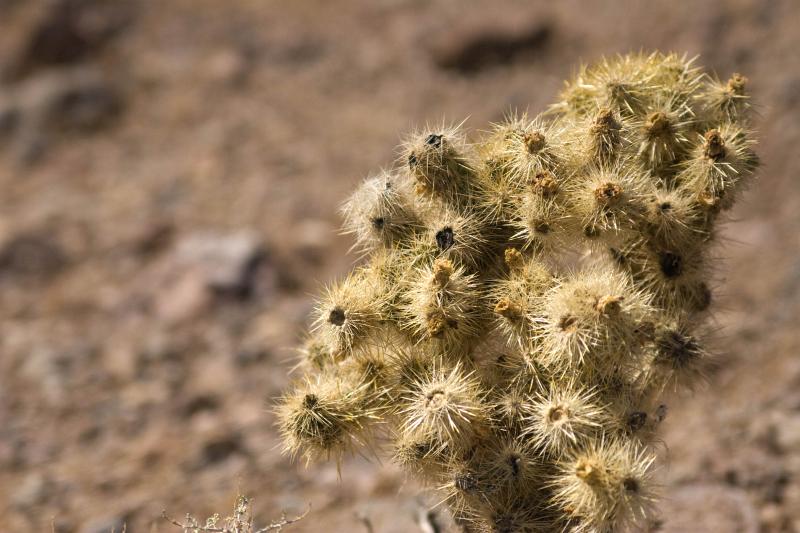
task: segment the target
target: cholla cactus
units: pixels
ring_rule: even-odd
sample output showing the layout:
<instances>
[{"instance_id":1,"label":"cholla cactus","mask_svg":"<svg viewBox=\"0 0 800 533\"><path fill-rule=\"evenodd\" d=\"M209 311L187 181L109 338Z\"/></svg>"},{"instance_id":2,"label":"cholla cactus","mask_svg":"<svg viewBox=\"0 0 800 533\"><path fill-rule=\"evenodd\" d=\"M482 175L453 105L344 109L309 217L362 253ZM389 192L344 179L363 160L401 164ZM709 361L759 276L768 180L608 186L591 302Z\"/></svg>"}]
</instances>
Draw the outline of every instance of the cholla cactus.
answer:
<instances>
[{"instance_id":1,"label":"cholla cactus","mask_svg":"<svg viewBox=\"0 0 800 533\"><path fill-rule=\"evenodd\" d=\"M359 446L391 441L394 459L416 478L439 492L456 519L468 531L553 531L604 532L646 529L655 522L654 439L666 412L665 395L698 384L711 361L701 338L711 299L710 248L722 217L749 183L757 162L750 133L747 79L736 73L725 83L707 76L684 56L657 53L620 56L581 69L549 112L536 118L514 114L481 139L471 144L460 125L425 128L405 140L397 167L365 181L345 205L346 228L356 236L356 245L369 259L319 300L301 368L307 373L282 401L277 413L287 452L307 458L339 457Z\"/></svg>"}]
</instances>

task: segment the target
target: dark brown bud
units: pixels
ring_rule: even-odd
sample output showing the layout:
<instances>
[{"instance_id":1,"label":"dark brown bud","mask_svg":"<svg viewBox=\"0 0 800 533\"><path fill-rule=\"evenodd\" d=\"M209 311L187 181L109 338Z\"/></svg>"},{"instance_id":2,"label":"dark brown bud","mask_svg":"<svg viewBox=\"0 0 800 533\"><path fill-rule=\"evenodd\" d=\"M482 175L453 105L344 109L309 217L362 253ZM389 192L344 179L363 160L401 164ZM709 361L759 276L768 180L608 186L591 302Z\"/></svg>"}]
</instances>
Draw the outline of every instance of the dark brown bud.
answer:
<instances>
[{"instance_id":1,"label":"dark brown bud","mask_svg":"<svg viewBox=\"0 0 800 533\"><path fill-rule=\"evenodd\" d=\"M575 475L586 483L591 485L599 483L601 475L598 469L590 460L582 459L577 463L575 470Z\"/></svg>"},{"instance_id":2,"label":"dark brown bud","mask_svg":"<svg viewBox=\"0 0 800 533\"><path fill-rule=\"evenodd\" d=\"M436 233L435 238L438 247L441 251L445 251L454 245L455 241L453 229L450 227L446 227Z\"/></svg>"},{"instance_id":3,"label":"dark brown bud","mask_svg":"<svg viewBox=\"0 0 800 533\"><path fill-rule=\"evenodd\" d=\"M442 407L446 401L446 396L444 391L440 390L434 390L429 393L426 397L426 406L430 409L437 409Z\"/></svg>"},{"instance_id":4,"label":"dark brown bud","mask_svg":"<svg viewBox=\"0 0 800 533\"><path fill-rule=\"evenodd\" d=\"M599 299L596 305L596 309L601 315L608 316L618 315L621 310L621 303L624 297L607 295Z\"/></svg>"},{"instance_id":5,"label":"dark brown bud","mask_svg":"<svg viewBox=\"0 0 800 533\"><path fill-rule=\"evenodd\" d=\"M526 132L523 136L523 141L530 154L536 153L545 147L546 141L545 137L542 133L538 131L532 132Z\"/></svg>"},{"instance_id":6,"label":"dark brown bud","mask_svg":"<svg viewBox=\"0 0 800 533\"><path fill-rule=\"evenodd\" d=\"M637 411L629 414L628 417L627 424L628 428L631 432L635 432L643 428L647 420L647 413L641 411Z\"/></svg>"},{"instance_id":7,"label":"dark brown bud","mask_svg":"<svg viewBox=\"0 0 800 533\"><path fill-rule=\"evenodd\" d=\"M734 73L727 83L727 88L729 92L735 95L740 96L745 95L745 90L748 82L748 78L738 73Z\"/></svg>"},{"instance_id":8,"label":"dark brown bud","mask_svg":"<svg viewBox=\"0 0 800 533\"><path fill-rule=\"evenodd\" d=\"M441 148L443 141L443 135L439 134L429 134L426 138L424 142L425 144L434 148Z\"/></svg>"},{"instance_id":9,"label":"dark brown bud","mask_svg":"<svg viewBox=\"0 0 800 533\"><path fill-rule=\"evenodd\" d=\"M596 238L601 234L600 230L596 226L590 225L591 226L586 226L583 228L583 232L584 236L591 239Z\"/></svg>"},{"instance_id":10,"label":"dark brown bud","mask_svg":"<svg viewBox=\"0 0 800 533\"><path fill-rule=\"evenodd\" d=\"M328 322L336 326L341 326L345 323L346 315L345 310L338 306L330 311L328 318Z\"/></svg>"},{"instance_id":11,"label":"dark brown bud","mask_svg":"<svg viewBox=\"0 0 800 533\"><path fill-rule=\"evenodd\" d=\"M705 156L714 160L719 160L725 157L725 145L723 137L718 130L714 129L705 133L704 138L705 139L703 147Z\"/></svg>"},{"instance_id":12,"label":"dark brown bud","mask_svg":"<svg viewBox=\"0 0 800 533\"><path fill-rule=\"evenodd\" d=\"M313 409L317 406L319 402L318 397L314 394L309 393L304 396L303 401L303 407L307 409Z\"/></svg>"},{"instance_id":13,"label":"dark brown bud","mask_svg":"<svg viewBox=\"0 0 800 533\"><path fill-rule=\"evenodd\" d=\"M648 115L645 122L645 128L648 134L652 136L658 136L666 134L670 129L670 123L669 119L665 113L658 111L659 112L654 112Z\"/></svg>"},{"instance_id":14,"label":"dark brown bud","mask_svg":"<svg viewBox=\"0 0 800 533\"><path fill-rule=\"evenodd\" d=\"M624 479L622 483L624 489L628 492L635 493L639 492L640 488L639 482L635 479L629 477Z\"/></svg>"},{"instance_id":15,"label":"dark brown bud","mask_svg":"<svg viewBox=\"0 0 800 533\"><path fill-rule=\"evenodd\" d=\"M458 329L458 324L456 320L447 318L439 308L432 309L426 314L427 330L429 336L435 338L441 337L447 329Z\"/></svg>"},{"instance_id":16,"label":"dark brown bud","mask_svg":"<svg viewBox=\"0 0 800 533\"><path fill-rule=\"evenodd\" d=\"M536 174L531 181L531 186L533 191L545 198L550 198L556 195L559 189L558 183L554 175L550 171L545 171Z\"/></svg>"},{"instance_id":17,"label":"dark brown bud","mask_svg":"<svg viewBox=\"0 0 800 533\"><path fill-rule=\"evenodd\" d=\"M373 228L379 231L382 230L385 224L385 218L383 217L376 217L372 218L370 222L371 222Z\"/></svg>"},{"instance_id":18,"label":"dark brown bud","mask_svg":"<svg viewBox=\"0 0 800 533\"><path fill-rule=\"evenodd\" d=\"M454 486L460 491L467 493L472 493L477 492L479 486L478 481L472 473L466 472L457 475L454 480Z\"/></svg>"},{"instance_id":19,"label":"dark brown bud","mask_svg":"<svg viewBox=\"0 0 800 533\"><path fill-rule=\"evenodd\" d=\"M502 297L497 303L494 308L494 312L510 320L514 321L519 320L522 316L522 310L520 306L509 299L510 298Z\"/></svg>"},{"instance_id":20,"label":"dark brown bud","mask_svg":"<svg viewBox=\"0 0 800 533\"><path fill-rule=\"evenodd\" d=\"M440 287L444 287L449 281L454 271L453 263L449 260L445 259L437 259L434 263L433 274L434 283Z\"/></svg>"},{"instance_id":21,"label":"dark brown bud","mask_svg":"<svg viewBox=\"0 0 800 533\"><path fill-rule=\"evenodd\" d=\"M661 270L665 277L670 278L675 278L681 275L683 271L683 260L681 256L672 252L666 251L659 254L659 265Z\"/></svg>"},{"instance_id":22,"label":"dark brown bud","mask_svg":"<svg viewBox=\"0 0 800 533\"><path fill-rule=\"evenodd\" d=\"M719 211L721 202L721 195L714 195L711 191L706 191L699 194L696 199L697 204L703 209L711 212L715 212Z\"/></svg>"},{"instance_id":23,"label":"dark brown bud","mask_svg":"<svg viewBox=\"0 0 800 533\"><path fill-rule=\"evenodd\" d=\"M577 330L577 320L574 316L570 315L563 315L559 321L558 327L563 331L568 332L573 332Z\"/></svg>"},{"instance_id":24,"label":"dark brown bud","mask_svg":"<svg viewBox=\"0 0 800 533\"><path fill-rule=\"evenodd\" d=\"M609 253L614 263L620 266L625 266L628 262L628 258L624 252L614 247L609 247Z\"/></svg>"},{"instance_id":25,"label":"dark brown bud","mask_svg":"<svg viewBox=\"0 0 800 533\"><path fill-rule=\"evenodd\" d=\"M523 256L519 250L515 248L506 248L504 254L504 259L506 264L510 269L514 269L521 268L524 264L524 260Z\"/></svg>"},{"instance_id":26,"label":"dark brown bud","mask_svg":"<svg viewBox=\"0 0 800 533\"><path fill-rule=\"evenodd\" d=\"M433 337L437 337L441 336L444 332L446 328L446 322L441 314L437 313L429 313L427 317L427 327L429 336Z\"/></svg>"},{"instance_id":27,"label":"dark brown bud","mask_svg":"<svg viewBox=\"0 0 800 533\"><path fill-rule=\"evenodd\" d=\"M657 339L656 344L657 355L655 360L660 363L667 364L676 368L684 367L700 357L701 350L697 342L693 337L684 335L677 331L667 331Z\"/></svg>"},{"instance_id":28,"label":"dark brown bud","mask_svg":"<svg viewBox=\"0 0 800 533\"><path fill-rule=\"evenodd\" d=\"M607 182L594 189L595 197L598 203L607 206L613 206L619 201L623 193L623 190L621 186L615 183Z\"/></svg>"},{"instance_id":29,"label":"dark brown bud","mask_svg":"<svg viewBox=\"0 0 800 533\"><path fill-rule=\"evenodd\" d=\"M611 109L607 108L603 108L598 113L591 127L591 133L597 135L606 135L621 129L621 125L616 119Z\"/></svg>"},{"instance_id":30,"label":"dark brown bud","mask_svg":"<svg viewBox=\"0 0 800 533\"><path fill-rule=\"evenodd\" d=\"M547 416L549 421L553 423L557 423L566 419L569 417L569 409L564 406L559 405L551 408L549 411Z\"/></svg>"}]
</instances>

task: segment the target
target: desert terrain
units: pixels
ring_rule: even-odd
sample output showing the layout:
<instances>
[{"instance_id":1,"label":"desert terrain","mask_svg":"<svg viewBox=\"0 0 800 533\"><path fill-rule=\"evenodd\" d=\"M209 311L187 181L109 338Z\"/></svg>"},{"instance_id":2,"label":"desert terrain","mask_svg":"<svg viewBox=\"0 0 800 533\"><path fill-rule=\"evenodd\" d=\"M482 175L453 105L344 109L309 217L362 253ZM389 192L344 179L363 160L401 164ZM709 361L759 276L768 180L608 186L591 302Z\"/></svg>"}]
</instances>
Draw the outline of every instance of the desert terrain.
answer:
<instances>
[{"instance_id":1,"label":"desert terrain","mask_svg":"<svg viewBox=\"0 0 800 533\"><path fill-rule=\"evenodd\" d=\"M758 152L763 162L757 183L736 207L723 232L715 290L715 351L721 358L707 388L672 399L664 429L663 532L800 532L800 47L800 3L790 0L560 2L420 0L332 1L187 0L0 0L0 531L82 533L174 531L160 514L205 516L230 510L238 492L250 495L259 522L312 510L287 532L359 531L381 533L419 531L418 518L432 502L390 462L355 457L342 464L296 465L282 455L271 408L284 387L316 293L324 283L349 271L357 257L346 254L353 240L340 234L339 206L359 181L393 162L401 135L418 125L467 119L466 126L478 132L512 109L542 112L579 65L609 54L649 50L686 52L722 78L739 71L748 77L757 107Z\"/></svg>"}]
</instances>

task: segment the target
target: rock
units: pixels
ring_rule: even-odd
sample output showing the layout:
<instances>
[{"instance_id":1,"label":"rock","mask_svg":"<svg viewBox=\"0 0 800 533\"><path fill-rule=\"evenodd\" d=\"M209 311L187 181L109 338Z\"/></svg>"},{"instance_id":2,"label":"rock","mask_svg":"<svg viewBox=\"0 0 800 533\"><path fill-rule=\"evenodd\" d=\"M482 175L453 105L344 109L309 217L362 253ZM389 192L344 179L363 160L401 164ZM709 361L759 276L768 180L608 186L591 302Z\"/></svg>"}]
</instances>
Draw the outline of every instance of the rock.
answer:
<instances>
[{"instance_id":1,"label":"rock","mask_svg":"<svg viewBox=\"0 0 800 533\"><path fill-rule=\"evenodd\" d=\"M237 86L246 80L250 66L247 58L243 52L235 49L222 49L211 54L206 61L206 74L209 80L216 83L232 86Z\"/></svg>"},{"instance_id":2,"label":"rock","mask_svg":"<svg viewBox=\"0 0 800 533\"><path fill-rule=\"evenodd\" d=\"M211 233L193 234L181 239L177 244L175 252L176 265L197 272L206 288L214 292L236 296L242 298L247 296L252 292L255 272L265 253L257 238L248 231L228 234L215 234Z\"/></svg>"},{"instance_id":3,"label":"rock","mask_svg":"<svg viewBox=\"0 0 800 533\"><path fill-rule=\"evenodd\" d=\"M123 382L128 382L134 380L139 370L139 366L140 362L135 349L134 343L131 341L112 338L103 345L102 357L103 367L110 376Z\"/></svg>"},{"instance_id":4,"label":"rock","mask_svg":"<svg viewBox=\"0 0 800 533\"><path fill-rule=\"evenodd\" d=\"M197 394L202 394L217 395L224 398L226 393L236 387L236 377L235 370L229 357L219 356L211 357L198 358L192 366L189 378L192 384L192 390Z\"/></svg>"},{"instance_id":5,"label":"rock","mask_svg":"<svg viewBox=\"0 0 800 533\"><path fill-rule=\"evenodd\" d=\"M760 508L759 512L761 524L763 525L766 531L793 531L788 519L780 505L772 503L767 503Z\"/></svg>"},{"instance_id":6,"label":"rock","mask_svg":"<svg viewBox=\"0 0 800 533\"><path fill-rule=\"evenodd\" d=\"M6 242L0 242L0 278L7 275L42 280L47 279L59 273L67 264L67 255L49 231L43 230L34 230L10 236Z\"/></svg>"},{"instance_id":7,"label":"rock","mask_svg":"<svg viewBox=\"0 0 800 533\"><path fill-rule=\"evenodd\" d=\"M279 310L271 310L263 312L253 318L242 342L242 349L256 352L267 350L267 355L269 352L269 347L279 346L287 343L287 334L293 333L291 319L290 310L282 306Z\"/></svg>"},{"instance_id":8,"label":"rock","mask_svg":"<svg viewBox=\"0 0 800 533\"><path fill-rule=\"evenodd\" d=\"M0 128L0 140L4 128L7 132L6 136L19 160L28 163L37 161L49 144L67 134L90 133L108 126L120 113L123 108L123 100L120 91L98 69L77 67L68 70L48 71L24 81L0 93L0 109L7 109L6 114L10 114L5 120L9 125Z\"/></svg>"},{"instance_id":9,"label":"rock","mask_svg":"<svg viewBox=\"0 0 800 533\"><path fill-rule=\"evenodd\" d=\"M194 271L174 272L169 274L164 283L154 286L164 288L156 291L154 304L157 315L167 323L178 323L200 315L211 304L211 295L202 275Z\"/></svg>"},{"instance_id":10,"label":"rock","mask_svg":"<svg viewBox=\"0 0 800 533\"><path fill-rule=\"evenodd\" d=\"M19 79L42 67L65 65L79 62L97 53L129 22L132 12L127 2L102 2L98 0L55 0L44 3L44 8L20 44L15 58L4 73L6 79Z\"/></svg>"},{"instance_id":11,"label":"rock","mask_svg":"<svg viewBox=\"0 0 800 533\"><path fill-rule=\"evenodd\" d=\"M331 237L336 231L329 222L323 220L311 219L306 219L297 223L297 227L292 231L292 251L311 264L316 265L321 264L325 257L326 253L330 248L331 244Z\"/></svg>"},{"instance_id":12,"label":"rock","mask_svg":"<svg viewBox=\"0 0 800 533\"><path fill-rule=\"evenodd\" d=\"M165 221L158 221L152 222L146 219L142 225L134 229L135 234L132 237L134 250L136 254L146 256L151 256L161 252L170 245L175 234L175 228L172 223Z\"/></svg>"},{"instance_id":13,"label":"rock","mask_svg":"<svg viewBox=\"0 0 800 533\"><path fill-rule=\"evenodd\" d=\"M186 417L191 417L199 413L211 411L216 411L220 405L220 401L218 397L212 394L195 394L182 403L180 407L181 416Z\"/></svg>"},{"instance_id":14,"label":"rock","mask_svg":"<svg viewBox=\"0 0 800 533\"><path fill-rule=\"evenodd\" d=\"M553 30L551 23L540 20L528 26L506 27L477 27L447 32L432 46L431 55L436 65L443 70L454 71L463 75L474 75L484 70L510 64L522 59L541 56L551 41Z\"/></svg>"},{"instance_id":15,"label":"rock","mask_svg":"<svg viewBox=\"0 0 800 533\"><path fill-rule=\"evenodd\" d=\"M12 503L17 507L24 509L38 506L46 502L52 491L52 483L42 473L34 472L26 476L15 490L15 492L12 498Z\"/></svg>"},{"instance_id":16,"label":"rock","mask_svg":"<svg viewBox=\"0 0 800 533\"><path fill-rule=\"evenodd\" d=\"M148 332L138 346L138 352L136 356L139 364L146 366L158 366L166 362L179 360L183 347L178 343L176 338L158 330Z\"/></svg>"},{"instance_id":17,"label":"rock","mask_svg":"<svg viewBox=\"0 0 800 533\"><path fill-rule=\"evenodd\" d=\"M21 366L21 376L28 380L42 391L42 395L48 402L52 406L60 405L67 393L67 387L68 377L66 371L68 364L65 354L61 353L50 347L44 346L33 347Z\"/></svg>"},{"instance_id":18,"label":"rock","mask_svg":"<svg viewBox=\"0 0 800 533\"><path fill-rule=\"evenodd\" d=\"M714 533L718 532L739 533L759 533L759 516L754 506L744 491L720 485L695 484L676 487L662 500L660 513L664 518L659 533L683 533L689 531L696 533Z\"/></svg>"},{"instance_id":19,"label":"rock","mask_svg":"<svg viewBox=\"0 0 800 533\"><path fill-rule=\"evenodd\" d=\"M245 345L234 353L234 360L236 364L243 367L259 363L269 359L271 355L271 351L267 346Z\"/></svg>"},{"instance_id":20,"label":"rock","mask_svg":"<svg viewBox=\"0 0 800 533\"><path fill-rule=\"evenodd\" d=\"M222 462L235 455L245 454L246 450L245 451L240 434L235 433L227 433L211 437L203 444L197 464L198 468L213 465Z\"/></svg>"},{"instance_id":21,"label":"rock","mask_svg":"<svg viewBox=\"0 0 800 533\"><path fill-rule=\"evenodd\" d=\"M258 290L266 252L259 240L249 230L229 233L213 232L201 232L175 237L170 248L159 256L134 282L136 298L150 303L159 319L168 324L175 324L197 317L208 309L216 300L228 298L236 300L245 300Z\"/></svg>"},{"instance_id":22,"label":"rock","mask_svg":"<svg viewBox=\"0 0 800 533\"><path fill-rule=\"evenodd\" d=\"M0 143L11 137L19 125L21 116L20 112L18 108L10 104L0 103Z\"/></svg>"},{"instance_id":23,"label":"rock","mask_svg":"<svg viewBox=\"0 0 800 533\"><path fill-rule=\"evenodd\" d=\"M74 523L71 519L61 516L57 516L52 519L50 533L74 533L76 530Z\"/></svg>"},{"instance_id":24,"label":"rock","mask_svg":"<svg viewBox=\"0 0 800 533\"><path fill-rule=\"evenodd\" d=\"M775 433L775 439L776 443L780 449L787 452L800 449L800 415L792 415L787 413L778 415L778 419L774 421Z\"/></svg>"},{"instance_id":25,"label":"rock","mask_svg":"<svg viewBox=\"0 0 800 533\"><path fill-rule=\"evenodd\" d=\"M46 127L61 131L92 131L100 128L117 115L122 108L120 94L101 76L97 72L90 70L76 72L71 76L61 78L44 94L41 103L42 118Z\"/></svg>"},{"instance_id":26,"label":"rock","mask_svg":"<svg viewBox=\"0 0 800 533\"><path fill-rule=\"evenodd\" d=\"M92 343L81 340L70 343L58 342L50 338L48 341L40 341L28 347L22 355L18 376L25 382L41 391L41 398L47 400L51 407L62 409L70 407L63 402L70 392L70 386L79 380L86 380L88 373L87 363L96 355L96 346Z\"/></svg>"},{"instance_id":27,"label":"rock","mask_svg":"<svg viewBox=\"0 0 800 533\"><path fill-rule=\"evenodd\" d=\"M111 515L90 520L78 531L81 533L121 533L125 528L126 521L124 517L115 515Z\"/></svg>"}]
</instances>

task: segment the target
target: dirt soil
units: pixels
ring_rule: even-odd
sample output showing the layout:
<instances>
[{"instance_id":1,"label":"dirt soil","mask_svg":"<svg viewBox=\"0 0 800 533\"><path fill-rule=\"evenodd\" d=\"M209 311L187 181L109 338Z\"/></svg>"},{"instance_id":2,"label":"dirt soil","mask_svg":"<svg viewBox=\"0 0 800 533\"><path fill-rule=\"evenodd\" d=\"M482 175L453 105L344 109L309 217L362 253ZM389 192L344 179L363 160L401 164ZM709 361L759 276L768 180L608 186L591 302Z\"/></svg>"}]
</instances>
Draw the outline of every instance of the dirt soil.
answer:
<instances>
[{"instance_id":1,"label":"dirt soil","mask_svg":"<svg viewBox=\"0 0 800 533\"><path fill-rule=\"evenodd\" d=\"M706 2L639 1L579 2L378 0L365 2L225 0L0 0L0 443L0 531L108 532L173 531L159 513L206 515L231 509L237 490L252 496L260 521L313 508L291 531L367 531L366 518L376 533L418 531L417 516L425 507L419 488L389 464L355 458L341 466L293 464L281 455L270 407L288 381L294 351L320 283L347 272L355 258L346 254L351 239L338 235L338 206L358 181L392 162L400 135L416 125L469 117L468 126L480 130L512 108L542 111L578 64L610 53L655 49L687 52L724 77L738 71L748 76L759 107L760 179L735 210L719 252L715 349L723 356L708 388L672 401L664 434L664 532L800 532L800 67L800 3L793 0Z\"/></svg>"}]
</instances>

